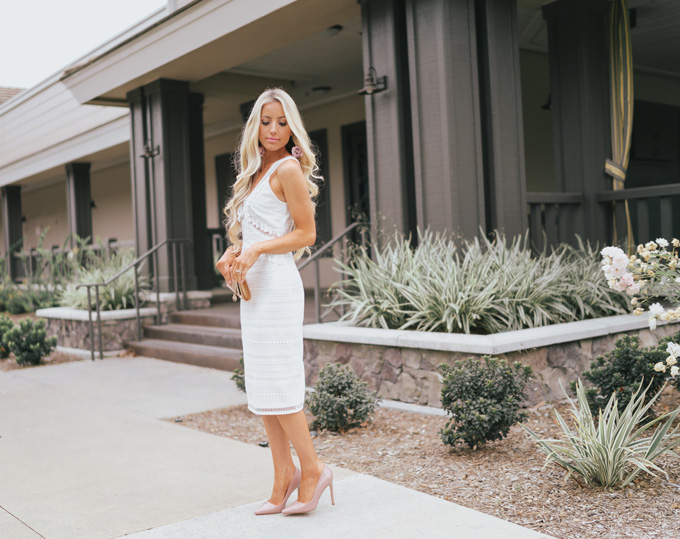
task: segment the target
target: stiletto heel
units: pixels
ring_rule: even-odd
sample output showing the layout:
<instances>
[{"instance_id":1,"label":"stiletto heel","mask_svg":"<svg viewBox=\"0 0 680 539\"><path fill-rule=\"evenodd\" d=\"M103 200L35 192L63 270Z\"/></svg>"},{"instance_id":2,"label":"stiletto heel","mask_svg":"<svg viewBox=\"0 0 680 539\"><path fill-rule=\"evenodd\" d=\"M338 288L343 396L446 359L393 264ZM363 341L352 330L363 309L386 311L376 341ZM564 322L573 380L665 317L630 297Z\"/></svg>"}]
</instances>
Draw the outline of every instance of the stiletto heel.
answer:
<instances>
[{"instance_id":1,"label":"stiletto heel","mask_svg":"<svg viewBox=\"0 0 680 539\"><path fill-rule=\"evenodd\" d=\"M278 505L275 505L266 500L255 512L256 515L275 514L281 513L285 506L290 496L295 489L299 487L301 480L301 472L299 468L295 467L294 473L282 503Z\"/></svg>"},{"instance_id":2,"label":"stiletto heel","mask_svg":"<svg viewBox=\"0 0 680 539\"><path fill-rule=\"evenodd\" d=\"M312 498L309 502L303 503L297 501L292 504L281 511L284 514L297 514L310 512L316 509L321 495L326 488L326 487L330 487L332 504L334 505L333 487L333 476L331 470L325 465L324 465Z\"/></svg>"}]
</instances>

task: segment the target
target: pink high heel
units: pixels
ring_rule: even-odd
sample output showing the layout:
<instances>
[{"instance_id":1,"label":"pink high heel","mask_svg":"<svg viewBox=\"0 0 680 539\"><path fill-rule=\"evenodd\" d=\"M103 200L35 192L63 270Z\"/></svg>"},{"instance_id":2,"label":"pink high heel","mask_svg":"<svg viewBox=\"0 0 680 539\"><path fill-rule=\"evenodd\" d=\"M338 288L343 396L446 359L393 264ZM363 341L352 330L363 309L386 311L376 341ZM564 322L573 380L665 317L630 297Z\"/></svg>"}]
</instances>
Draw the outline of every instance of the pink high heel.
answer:
<instances>
[{"instance_id":1,"label":"pink high heel","mask_svg":"<svg viewBox=\"0 0 680 539\"><path fill-rule=\"evenodd\" d=\"M295 467L294 473L282 503L278 505L275 505L266 500L255 512L256 515L275 514L281 513L285 507L288 500L294 490L299 487L301 480L301 472L299 468Z\"/></svg>"},{"instance_id":2,"label":"pink high heel","mask_svg":"<svg viewBox=\"0 0 680 539\"><path fill-rule=\"evenodd\" d=\"M308 503L302 503L297 501L282 510L282 514L297 514L310 512L316 509L321 496L326 487L330 487L331 501L335 506L333 488L333 476L331 470L325 465L324 465L312 498Z\"/></svg>"}]
</instances>

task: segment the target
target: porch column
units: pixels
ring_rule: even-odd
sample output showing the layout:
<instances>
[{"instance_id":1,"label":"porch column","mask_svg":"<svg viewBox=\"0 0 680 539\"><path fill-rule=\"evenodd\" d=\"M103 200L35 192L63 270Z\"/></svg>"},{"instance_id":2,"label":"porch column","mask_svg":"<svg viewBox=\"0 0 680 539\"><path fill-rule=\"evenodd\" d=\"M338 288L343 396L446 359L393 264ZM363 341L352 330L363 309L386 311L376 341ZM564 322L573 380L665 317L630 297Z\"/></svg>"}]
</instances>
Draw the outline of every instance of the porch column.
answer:
<instances>
[{"instance_id":1,"label":"porch column","mask_svg":"<svg viewBox=\"0 0 680 539\"><path fill-rule=\"evenodd\" d=\"M2 213L6 261L8 274L11 279L15 279L18 275L20 261L16 259L12 256L12 252L21 251L23 241L22 222L21 186L11 185L2 187Z\"/></svg>"},{"instance_id":2,"label":"porch column","mask_svg":"<svg viewBox=\"0 0 680 539\"><path fill-rule=\"evenodd\" d=\"M380 230L390 234L395 228L406 234L410 232L415 236L416 213L415 185L413 181L413 144L411 128L407 48L404 6L405 0L360 0L362 14L363 68L365 73L373 66L378 77L387 76L387 90L365 97L370 210L373 238Z\"/></svg>"},{"instance_id":3,"label":"porch column","mask_svg":"<svg viewBox=\"0 0 680 539\"><path fill-rule=\"evenodd\" d=\"M482 123L480 115L478 59L474 0L406 0L409 53L411 113L412 114L415 188L418 226L422 229L429 225L432 229L460 232L467 238L479 235L479 225L485 226L484 181L482 154Z\"/></svg>"},{"instance_id":4,"label":"porch column","mask_svg":"<svg viewBox=\"0 0 680 539\"><path fill-rule=\"evenodd\" d=\"M479 57L481 113L483 125L482 134L484 149L487 225L491 229L502 229L508 238L525 233L528 227L527 212L521 89L516 0L476 0L477 30L479 34Z\"/></svg>"},{"instance_id":5,"label":"porch column","mask_svg":"<svg viewBox=\"0 0 680 539\"><path fill-rule=\"evenodd\" d=\"M207 288L212 286L212 280L206 279L205 272L212 266L207 241L205 217L205 186L203 156L202 98L189 93L189 82L160 79L128 93L132 123L131 151L133 195L133 206L137 251L139 255L165 239L190 238L194 244L185 247L186 284L188 289ZM159 252L159 271L161 291L172 291L174 287L174 274L175 268L170 249L162 248Z\"/></svg>"},{"instance_id":6,"label":"porch column","mask_svg":"<svg viewBox=\"0 0 680 539\"><path fill-rule=\"evenodd\" d=\"M610 181L603 171L610 150L609 129L609 100L607 18L608 0L556 0L543 6L543 18L547 20L553 124L556 192L579 192L584 194L584 204L574 210L573 231L584 238L605 242L607 238L605 213L597 201L596 192L609 188Z\"/></svg>"},{"instance_id":7,"label":"porch column","mask_svg":"<svg viewBox=\"0 0 680 539\"><path fill-rule=\"evenodd\" d=\"M80 238L89 237L89 243L92 243L93 232L92 221L90 174L91 163L86 162L82 163L66 163L66 173L67 209L71 248L76 245L75 234Z\"/></svg>"}]
</instances>

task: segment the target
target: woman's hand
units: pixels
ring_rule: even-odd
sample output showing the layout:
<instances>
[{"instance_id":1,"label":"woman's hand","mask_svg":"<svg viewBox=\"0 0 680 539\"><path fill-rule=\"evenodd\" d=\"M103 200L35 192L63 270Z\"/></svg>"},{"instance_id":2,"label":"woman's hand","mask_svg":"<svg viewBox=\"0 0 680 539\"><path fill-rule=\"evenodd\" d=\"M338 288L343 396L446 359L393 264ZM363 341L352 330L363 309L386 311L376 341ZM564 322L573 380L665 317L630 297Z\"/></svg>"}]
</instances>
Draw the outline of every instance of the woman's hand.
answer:
<instances>
[{"instance_id":1,"label":"woman's hand","mask_svg":"<svg viewBox=\"0 0 680 539\"><path fill-rule=\"evenodd\" d=\"M240 283L245 281L248 270L255 264L261 253L257 243L241 252L235 259L231 267L231 275L233 279Z\"/></svg>"},{"instance_id":2,"label":"woman's hand","mask_svg":"<svg viewBox=\"0 0 680 539\"><path fill-rule=\"evenodd\" d=\"M218 269L225 279L228 285L231 286L232 282L231 269L234 262L239 253L234 253L233 246L229 246L221 257L216 264L217 269Z\"/></svg>"}]
</instances>

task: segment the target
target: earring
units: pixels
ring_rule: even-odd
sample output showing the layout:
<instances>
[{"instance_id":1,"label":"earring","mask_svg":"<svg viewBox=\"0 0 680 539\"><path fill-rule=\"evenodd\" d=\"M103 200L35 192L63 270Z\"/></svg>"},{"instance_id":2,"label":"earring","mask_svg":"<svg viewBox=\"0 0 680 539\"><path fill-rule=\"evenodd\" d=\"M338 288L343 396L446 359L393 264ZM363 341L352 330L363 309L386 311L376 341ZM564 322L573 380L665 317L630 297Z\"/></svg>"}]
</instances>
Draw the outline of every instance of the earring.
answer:
<instances>
[{"instance_id":1,"label":"earring","mask_svg":"<svg viewBox=\"0 0 680 539\"><path fill-rule=\"evenodd\" d=\"M291 155L294 157L299 159L302 155L303 152L302 151L300 147L300 146L295 145L291 150Z\"/></svg>"},{"instance_id":2,"label":"earring","mask_svg":"<svg viewBox=\"0 0 680 539\"><path fill-rule=\"evenodd\" d=\"M263 157L265 153L265 148L261 146L260 145L258 149L260 157Z\"/></svg>"}]
</instances>

